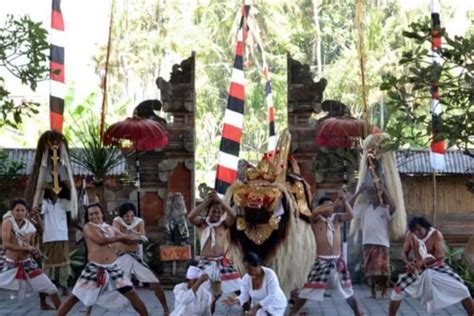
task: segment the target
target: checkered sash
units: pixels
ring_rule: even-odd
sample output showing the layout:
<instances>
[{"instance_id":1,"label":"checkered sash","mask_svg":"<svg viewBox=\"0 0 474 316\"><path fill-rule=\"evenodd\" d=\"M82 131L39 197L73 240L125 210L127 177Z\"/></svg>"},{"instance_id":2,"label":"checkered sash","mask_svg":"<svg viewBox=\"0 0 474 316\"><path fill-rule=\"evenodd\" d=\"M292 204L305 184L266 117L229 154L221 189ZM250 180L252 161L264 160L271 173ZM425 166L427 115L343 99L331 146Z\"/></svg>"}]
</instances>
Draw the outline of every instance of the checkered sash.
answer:
<instances>
[{"instance_id":1,"label":"checkered sash","mask_svg":"<svg viewBox=\"0 0 474 316\"><path fill-rule=\"evenodd\" d=\"M29 278L33 278L42 274L43 272L36 261L31 258L19 261L13 261L8 259L3 255L0 260L1 268L1 273L6 272L13 269L18 269L16 276L16 279L22 280L26 280L28 275Z\"/></svg>"},{"instance_id":2,"label":"checkered sash","mask_svg":"<svg viewBox=\"0 0 474 316\"><path fill-rule=\"evenodd\" d=\"M419 274L410 273L406 273L401 275L397 283L394 288L395 293L399 293L403 291L419 279ZM442 262L434 266L424 269L421 274L428 269L431 269L441 273L445 273L463 284L465 284L461 277L453 271L451 267L443 261Z\"/></svg>"},{"instance_id":3,"label":"checkered sash","mask_svg":"<svg viewBox=\"0 0 474 316\"><path fill-rule=\"evenodd\" d=\"M212 263L217 263L217 268L218 266L221 281L234 280L239 279L240 275L236 269L232 266L232 261L222 256L218 257L202 257L199 261L198 266L201 270L206 271L214 264Z\"/></svg>"},{"instance_id":4,"label":"checkered sash","mask_svg":"<svg viewBox=\"0 0 474 316\"><path fill-rule=\"evenodd\" d=\"M98 287L105 286L105 271L109 274L110 281L117 284L117 281L125 279L124 272L120 269L118 265L114 263L105 267L100 266L92 262L88 262L85 267L80 276L77 282L85 282L83 283L94 282Z\"/></svg>"},{"instance_id":5,"label":"checkered sash","mask_svg":"<svg viewBox=\"0 0 474 316\"><path fill-rule=\"evenodd\" d=\"M352 288L350 274L347 268L345 263L342 258L333 259L329 259L317 258L314 263L312 268L308 275L304 288L323 289L327 288L328 281L332 271L337 270L341 284L343 288Z\"/></svg>"},{"instance_id":6,"label":"checkered sash","mask_svg":"<svg viewBox=\"0 0 474 316\"><path fill-rule=\"evenodd\" d=\"M141 257L137 251L130 251L128 252L118 251L117 254L118 257L125 255L129 255L130 256L135 260L145 267L148 268L150 268L144 261Z\"/></svg>"},{"instance_id":7,"label":"checkered sash","mask_svg":"<svg viewBox=\"0 0 474 316\"><path fill-rule=\"evenodd\" d=\"M0 247L0 271L4 270L3 269L3 267L6 261L5 252L3 248L4 247Z\"/></svg>"}]
</instances>

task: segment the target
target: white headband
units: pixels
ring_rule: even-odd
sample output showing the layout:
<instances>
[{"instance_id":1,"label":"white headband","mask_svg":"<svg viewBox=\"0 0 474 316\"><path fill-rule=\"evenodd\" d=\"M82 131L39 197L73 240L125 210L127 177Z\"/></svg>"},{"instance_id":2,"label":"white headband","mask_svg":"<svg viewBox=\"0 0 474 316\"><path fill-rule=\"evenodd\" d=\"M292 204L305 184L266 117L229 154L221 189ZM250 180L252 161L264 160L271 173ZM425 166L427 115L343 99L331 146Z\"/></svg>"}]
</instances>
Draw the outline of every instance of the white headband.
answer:
<instances>
[{"instance_id":1,"label":"white headband","mask_svg":"<svg viewBox=\"0 0 474 316\"><path fill-rule=\"evenodd\" d=\"M199 278L202 274L203 273L202 270L195 266L189 266L189 267L186 274L186 278L189 280L194 280Z\"/></svg>"}]
</instances>

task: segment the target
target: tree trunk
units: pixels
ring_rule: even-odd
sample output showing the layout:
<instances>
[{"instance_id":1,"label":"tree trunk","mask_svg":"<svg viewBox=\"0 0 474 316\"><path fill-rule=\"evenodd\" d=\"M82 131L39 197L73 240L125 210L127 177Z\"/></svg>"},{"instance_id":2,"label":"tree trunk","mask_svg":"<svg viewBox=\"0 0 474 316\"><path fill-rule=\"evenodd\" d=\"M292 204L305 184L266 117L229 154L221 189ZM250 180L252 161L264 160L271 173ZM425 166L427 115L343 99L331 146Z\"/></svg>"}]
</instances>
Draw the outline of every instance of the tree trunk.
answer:
<instances>
[{"instance_id":1,"label":"tree trunk","mask_svg":"<svg viewBox=\"0 0 474 316\"><path fill-rule=\"evenodd\" d=\"M321 32L319 18L320 0L314 0L312 1L313 7L313 13L314 21L316 32L316 45L315 43L317 69L318 79L321 79L323 75L322 62L321 36Z\"/></svg>"}]
</instances>

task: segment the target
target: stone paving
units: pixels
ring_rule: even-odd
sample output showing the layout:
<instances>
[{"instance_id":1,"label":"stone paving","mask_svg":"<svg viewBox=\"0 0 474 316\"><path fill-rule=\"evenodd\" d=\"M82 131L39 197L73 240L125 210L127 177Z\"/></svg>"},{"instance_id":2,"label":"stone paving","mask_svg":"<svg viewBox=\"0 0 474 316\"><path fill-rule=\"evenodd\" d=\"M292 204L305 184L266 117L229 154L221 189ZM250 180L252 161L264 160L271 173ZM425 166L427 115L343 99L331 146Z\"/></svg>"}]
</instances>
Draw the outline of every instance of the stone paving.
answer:
<instances>
[{"instance_id":1,"label":"stone paving","mask_svg":"<svg viewBox=\"0 0 474 316\"><path fill-rule=\"evenodd\" d=\"M24 301L10 300L9 296L4 293L0 293L0 315L5 316L40 316L44 315L53 316L54 312L39 310L39 302L37 297L32 297ZM300 311L301 315L330 316L349 316L353 314L342 297L337 293L333 293L331 297L327 297L323 303L310 302ZM369 292L367 288L363 286L355 286L355 294L362 308L366 315L387 315L389 299L378 299L376 300L368 298ZM402 303L399 314L405 316L426 315L461 316L465 314L461 304L457 304L448 308L432 314L428 314L418 301L411 299L407 299ZM138 290L140 296L144 301L149 311L150 315L162 315L162 311L160 306L152 291L142 289ZM105 310L99 307L94 307L92 314L94 316L128 316L137 315L130 306L122 310ZM218 303L215 315L243 315L238 307L227 308ZM68 315L83 315L85 308L82 304L78 303ZM170 307L174 306L173 298L173 294L171 290L167 290L166 294L168 301Z\"/></svg>"}]
</instances>

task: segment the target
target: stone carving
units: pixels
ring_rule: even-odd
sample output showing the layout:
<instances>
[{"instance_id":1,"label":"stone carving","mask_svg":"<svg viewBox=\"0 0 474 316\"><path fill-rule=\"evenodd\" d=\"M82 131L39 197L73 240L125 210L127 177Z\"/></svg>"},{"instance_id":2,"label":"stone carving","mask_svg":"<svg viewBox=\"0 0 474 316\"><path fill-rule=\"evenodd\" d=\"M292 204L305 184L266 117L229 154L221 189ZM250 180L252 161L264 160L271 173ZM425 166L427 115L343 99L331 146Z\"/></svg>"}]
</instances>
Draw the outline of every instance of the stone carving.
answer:
<instances>
[{"instance_id":1,"label":"stone carving","mask_svg":"<svg viewBox=\"0 0 474 316\"><path fill-rule=\"evenodd\" d=\"M161 95L163 102L164 109L166 112L183 111L183 110L192 111L194 107L190 106L181 107L183 104L182 100L193 100L194 86L194 52L192 56L178 64L173 65L169 81L167 81L161 77L157 78L156 83L157 87L161 90ZM174 100L179 100L179 107L173 101Z\"/></svg>"},{"instance_id":2,"label":"stone carving","mask_svg":"<svg viewBox=\"0 0 474 316\"><path fill-rule=\"evenodd\" d=\"M166 233L165 238L169 244L180 245L185 245L189 243L188 238L190 237L189 230L187 225L186 216L187 212L185 203L183 195L178 192L176 193L169 193L167 199L166 205L165 224L165 231Z\"/></svg>"},{"instance_id":3,"label":"stone carving","mask_svg":"<svg viewBox=\"0 0 474 316\"><path fill-rule=\"evenodd\" d=\"M289 105L288 112L301 111L314 111L321 103L323 99L323 93L327 85L327 81L325 78L321 78L318 82L314 82L313 75L310 69L309 65L300 63L301 62L295 60L288 56L288 95Z\"/></svg>"},{"instance_id":4,"label":"stone carving","mask_svg":"<svg viewBox=\"0 0 474 316\"><path fill-rule=\"evenodd\" d=\"M138 117L151 119L157 121L163 125L165 127L167 123L165 119L157 115L156 115L155 111L160 111L162 107L162 103L158 100L146 100L137 105L134 110L133 115Z\"/></svg>"}]
</instances>

